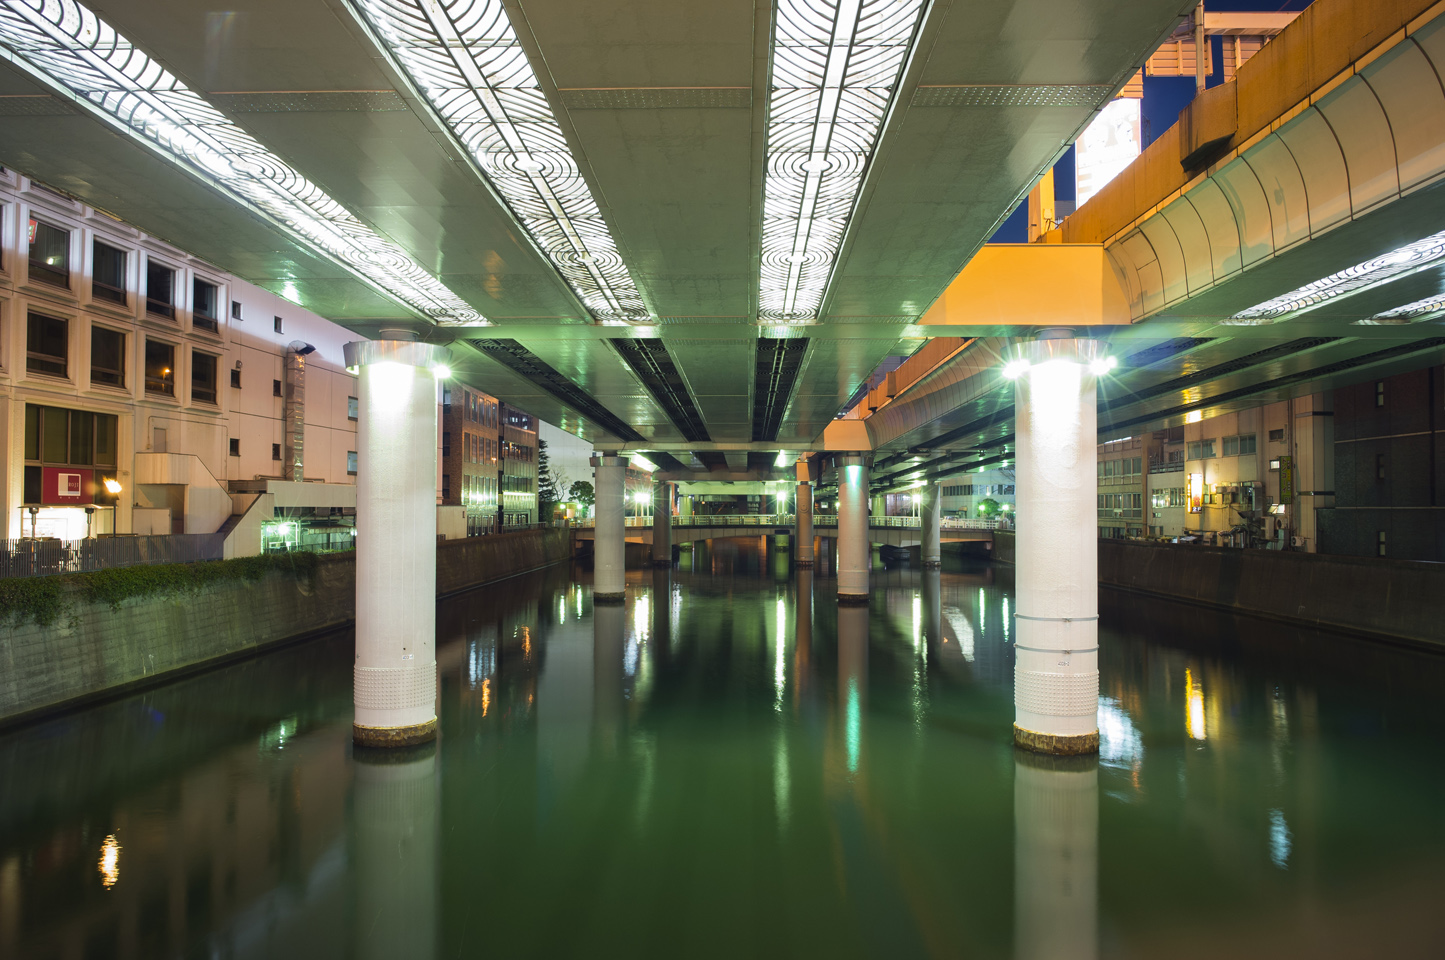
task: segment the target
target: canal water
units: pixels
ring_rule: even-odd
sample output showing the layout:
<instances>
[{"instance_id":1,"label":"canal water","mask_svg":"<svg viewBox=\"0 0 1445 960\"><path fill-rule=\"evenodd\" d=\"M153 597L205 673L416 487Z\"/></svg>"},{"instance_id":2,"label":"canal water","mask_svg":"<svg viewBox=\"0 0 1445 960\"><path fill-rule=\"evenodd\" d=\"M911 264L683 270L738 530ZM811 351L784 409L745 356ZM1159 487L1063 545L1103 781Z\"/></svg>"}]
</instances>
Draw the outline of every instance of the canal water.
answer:
<instances>
[{"instance_id":1,"label":"canal water","mask_svg":"<svg viewBox=\"0 0 1445 960\"><path fill-rule=\"evenodd\" d=\"M1103 597L1099 759L1049 762L1012 748L1011 570L953 559L940 575L902 567L875 572L871 606L839 609L828 576L795 570L763 541L720 541L685 554L677 570L630 573L625 606L592 606L587 572L558 567L442 602L438 614L440 742L407 755L355 755L350 742L351 636L335 635L0 735L0 955L6 958L887 957L1147 958L1445 956L1445 788L1440 701L1445 659L1114 593Z\"/></svg>"}]
</instances>

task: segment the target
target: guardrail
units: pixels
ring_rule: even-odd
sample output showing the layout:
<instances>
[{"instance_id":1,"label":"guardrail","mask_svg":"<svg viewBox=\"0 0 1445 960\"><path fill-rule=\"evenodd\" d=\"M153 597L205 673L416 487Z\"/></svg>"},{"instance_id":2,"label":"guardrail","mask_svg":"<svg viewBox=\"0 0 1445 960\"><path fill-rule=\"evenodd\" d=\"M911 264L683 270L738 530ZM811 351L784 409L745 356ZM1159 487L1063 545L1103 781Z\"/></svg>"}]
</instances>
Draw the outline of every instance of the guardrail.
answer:
<instances>
[{"instance_id":1,"label":"guardrail","mask_svg":"<svg viewBox=\"0 0 1445 960\"><path fill-rule=\"evenodd\" d=\"M686 518L674 516L672 522L673 527L793 526L796 517L791 514L731 515L695 515ZM940 525L942 530L1004 530L1013 529L1013 521L996 518L943 518ZM918 529L922 523L918 517L890 516L870 517L870 528L893 528ZM838 517L834 514L814 514L813 527L836 528ZM629 517L624 520L626 527L652 527L652 518ZM575 520L573 525L582 528L595 528L595 519Z\"/></svg>"},{"instance_id":2,"label":"guardrail","mask_svg":"<svg viewBox=\"0 0 1445 960\"><path fill-rule=\"evenodd\" d=\"M38 539L0 540L0 577L29 577L78 572L88 572L129 566L168 563L182 563L222 559L225 534L178 534L174 535L104 537L80 540Z\"/></svg>"}]
</instances>

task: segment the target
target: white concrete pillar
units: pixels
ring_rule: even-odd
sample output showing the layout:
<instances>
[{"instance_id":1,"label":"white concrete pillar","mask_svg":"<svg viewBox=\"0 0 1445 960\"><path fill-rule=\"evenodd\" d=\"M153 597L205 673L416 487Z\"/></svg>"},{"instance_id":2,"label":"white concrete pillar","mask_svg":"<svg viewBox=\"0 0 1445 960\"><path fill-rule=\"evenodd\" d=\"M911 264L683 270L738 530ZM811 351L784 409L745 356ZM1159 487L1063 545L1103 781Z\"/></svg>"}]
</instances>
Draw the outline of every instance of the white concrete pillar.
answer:
<instances>
[{"instance_id":1,"label":"white concrete pillar","mask_svg":"<svg viewBox=\"0 0 1445 960\"><path fill-rule=\"evenodd\" d=\"M622 601L625 597L625 528L624 517L627 458L604 453L590 460L594 470L595 487L594 574L594 602L609 602Z\"/></svg>"},{"instance_id":2,"label":"white concrete pillar","mask_svg":"<svg viewBox=\"0 0 1445 960\"><path fill-rule=\"evenodd\" d=\"M344 347L347 366L358 373L358 443L354 695L354 740L368 746L398 746L430 741L437 733L435 635L436 573L436 506L438 409L437 372L448 360L446 348L412 341L388 340L349 343Z\"/></svg>"},{"instance_id":3,"label":"white concrete pillar","mask_svg":"<svg viewBox=\"0 0 1445 960\"><path fill-rule=\"evenodd\" d=\"M939 484L927 481L918 493L921 498L920 517L920 526L921 560L924 568L941 567L941 490Z\"/></svg>"},{"instance_id":4,"label":"white concrete pillar","mask_svg":"<svg viewBox=\"0 0 1445 960\"><path fill-rule=\"evenodd\" d=\"M693 497L689 495L679 497L679 511L681 520L690 520L693 515Z\"/></svg>"},{"instance_id":5,"label":"white concrete pillar","mask_svg":"<svg viewBox=\"0 0 1445 960\"><path fill-rule=\"evenodd\" d=\"M434 957L437 949L440 796L435 746L416 747L419 756L398 760L380 760L358 754L353 769L354 872L356 888L356 956L365 960L402 957Z\"/></svg>"},{"instance_id":6,"label":"white concrete pillar","mask_svg":"<svg viewBox=\"0 0 1445 960\"><path fill-rule=\"evenodd\" d=\"M814 561L814 549L812 488L810 483L804 481L798 483L796 494L796 535L795 562L799 568L812 568Z\"/></svg>"},{"instance_id":7,"label":"white concrete pillar","mask_svg":"<svg viewBox=\"0 0 1445 960\"><path fill-rule=\"evenodd\" d=\"M1014 792L1015 828L1015 933L1014 956L1020 960L1094 960L1098 955L1097 921L1098 875L1098 805L1097 760L1091 757L1052 758L1016 751Z\"/></svg>"},{"instance_id":8,"label":"white concrete pillar","mask_svg":"<svg viewBox=\"0 0 1445 960\"><path fill-rule=\"evenodd\" d=\"M868 603L870 554L869 547L868 487L869 458L862 454L845 454L837 459L838 493L838 535L837 588L839 603Z\"/></svg>"},{"instance_id":9,"label":"white concrete pillar","mask_svg":"<svg viewBox=\"0 0 1445 960\"><path fill-rule=\"evenodd\" d=\"M654 481L652 493L653 525L652 564L658 567L670 567L672 563L672 492L675 486L668 482Z\"/></svg>"},{"instance_id":10,"label":"white concrete pillar","mask_svg":"<svg viewBox=\"0 0 1445 960\"><path fill-rule=\"evenodd\" d=\"M1091 366L1102 363L1099 342L1075 339L1039 339L1023 345L1022 358L1008 367L1016 374L1016 586L1015 743L1032 751L1059 754L1097 753L1099 743L1097 721L1098 684L1096 374Z\"/></svg>"}]
</instances>

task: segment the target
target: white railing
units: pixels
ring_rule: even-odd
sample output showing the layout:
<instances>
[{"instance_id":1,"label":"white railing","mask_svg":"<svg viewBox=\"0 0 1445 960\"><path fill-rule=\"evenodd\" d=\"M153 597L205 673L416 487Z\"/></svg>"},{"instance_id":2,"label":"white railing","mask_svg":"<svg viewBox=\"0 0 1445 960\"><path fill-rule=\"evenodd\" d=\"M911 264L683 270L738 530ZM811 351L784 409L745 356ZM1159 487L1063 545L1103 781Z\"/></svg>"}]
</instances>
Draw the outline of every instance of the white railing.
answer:
<instances>
[{"instance_id":1,"label":"white railing","mask_svg":"<svg viewBox=\"0 0 1445 960\"><path fill-rule=\"evenodd\" d=\"M736 527L743 526L772 527L791 526L796 522L793 514L775 514L741 515L729 514L725 515L695 515L686 518L674 516L671 523L675 527ZM943 518L940 525L942 530L1005 530L1014 528L1011 520L999 518ZM920 519L916 517L894 516L870 517L870 528L916 529L920 528ZM837 527L836 514L815 514L813 518L814 527ZM629 517L624 520L627 527L651 527L654 521L649 517ZM594 528L595 519L574 520L573 525L580 528Z\"/></svg>"}]
</instances>

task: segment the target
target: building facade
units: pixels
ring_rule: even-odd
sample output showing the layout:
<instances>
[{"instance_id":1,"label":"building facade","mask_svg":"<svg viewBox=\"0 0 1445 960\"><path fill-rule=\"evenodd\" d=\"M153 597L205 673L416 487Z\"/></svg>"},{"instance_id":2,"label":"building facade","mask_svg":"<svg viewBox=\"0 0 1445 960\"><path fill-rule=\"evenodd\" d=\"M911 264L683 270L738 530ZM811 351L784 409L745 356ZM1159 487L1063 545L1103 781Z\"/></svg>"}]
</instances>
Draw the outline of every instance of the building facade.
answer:
<instances>
[{"instance_id":1,"label":"building facade","mask_svg":"<svg viewBox=\"0 0 1445 960\"><path fill-rule=\"evenodd\" d=\"M538 499L538 425L536 419L466 384L454 383L442 385L438 469L438 504L459 509L467 537L519 527L537 522Z\"/></svg>"},{"instance_id":2,"label":"building facade","mask_svg":"<svg viewBox=\"0 0 1445 960\"><path fill-rule=\"evenodd\" d=\"M947 479L941 482L942 515L946 517L979 517L978 506L983 500L991 499L998 503L1001 513L1011 514L1014 508L1015 498L1014 473L1012 469L1000 470L987 470L965 476Z\"/></svg>"},{"instance_id":3,"label":"building facade","mask_svg":"<svg viewBox=\"0 0 1445 960\"><path fill-rule=\"evenodd\" d=\"M1145 445L1142 437L1130 437L1099 445L1097 452L1098 488L1097 495L1099 536L1103 538L1141 537L1144 533L1144 481Z\"/></svg>"},{"instance_id":4,"label":"building facade","mask_svg":"<svg viewBox=\"0 0 1445 960\"><path fill-rule=\"evenodd\" d=\"M356 390L342 358L342 345L357 336L261 287L247 283L103 213L8 170L0 173L0 450L5 451L0 483L8 537L34 536L79 539L90 533L215 533L260 493L234 489L272 482L353 486L356 467ZM317 500L328 514L338 509L331 495ZM308 497L293 493L289 499L303 511ZM292 422L305 427L287 431L289 403Z\"/></svg>"}]
</instances>

